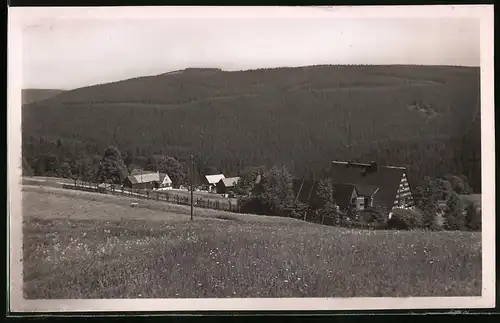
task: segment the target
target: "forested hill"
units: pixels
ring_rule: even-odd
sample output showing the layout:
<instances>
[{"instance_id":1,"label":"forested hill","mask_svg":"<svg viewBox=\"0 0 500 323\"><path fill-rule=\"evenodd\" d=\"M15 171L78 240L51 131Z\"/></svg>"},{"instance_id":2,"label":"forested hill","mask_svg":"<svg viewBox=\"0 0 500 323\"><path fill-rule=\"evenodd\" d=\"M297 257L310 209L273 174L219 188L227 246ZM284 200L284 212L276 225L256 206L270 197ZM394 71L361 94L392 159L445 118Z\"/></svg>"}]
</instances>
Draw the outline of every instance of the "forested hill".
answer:
<instances>
[{"instance_id":1,"label":"forested hill","mask_svg":"<svg viewBox=\"0 0 500 323\"><path fill-rule=\"evenodd\" d=\"M446 173L465 174L476 191L480 188L480 121L470 123L480 106L479 97L480 87L479 68L418 66L313 66L308 67L266 69L232 72L215 69L191 69L82 88L66 92L46 100L23 106L24 155L28 164L34 165L41 154L53 153L64 159L82 151L91 156L101 153L110 144L116 145L129 161L139 164L152 154L166 154L185 161L191 151L195 150L200 174L210 165L229 175L234 175L245 166L286 163L296 176L320 177L331 160L379 161L383 164L408 165L412 181L418 182L425 176L434 176ZM58 148L40 148L59 140Z\"/></svg>"},{"instance_id":2,"label":"forested hill","mask_svg":"<svg viewBox=\"0 0 500 323\"><path fill-rule=\"evenodd\" d=\"M55 96L64 92L64 90L54 89L23 89L22 92L22 103L25 104L41 101Z\"/></svg>"}]
</instances>

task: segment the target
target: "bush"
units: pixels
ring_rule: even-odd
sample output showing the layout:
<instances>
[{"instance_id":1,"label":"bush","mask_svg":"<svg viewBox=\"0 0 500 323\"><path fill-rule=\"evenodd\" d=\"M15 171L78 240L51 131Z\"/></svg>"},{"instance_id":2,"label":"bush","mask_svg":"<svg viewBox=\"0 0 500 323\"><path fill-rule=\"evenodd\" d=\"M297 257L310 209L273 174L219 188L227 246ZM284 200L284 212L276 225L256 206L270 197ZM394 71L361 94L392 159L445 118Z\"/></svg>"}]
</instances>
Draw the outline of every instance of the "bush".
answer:
<instances>
[{"instance_id":1,"label":"bush","mask_svg":"<svg viewBox=\"0 0 500 323\"><path fill-rule=\"evenodd\" d=\"M414 229L421 228L423 224L423 219L422 214L416 211L409 209L396 208L392 211L392 215L387 224L388 228L394 229L405 230L410 230Z\"/></svg>"},{"instance_id":2,"label":"bush","mask_svg":"<svg viewBox=\"0 0 500 323\"><path fill-rule=\"evenodd\" d=\"M479 207L474 203L470 203L466 208L466 219L467 227L469 230L476 231L480 231L482 227L482 213Z\"/></svg>"},{"instance_id":3,"label":"bush","mask_svg":"<svg viewBox=\"0 0 500 323\"><path fill-rule=\"evenodd\" d=\"M261 215L269 213L269 208L265 205L263 205L259 199L255 197L250 197L244 196L238 198L238 204L241 213L259 214Z\"/></svg>"},{"instance_id":4,"label":"bush","mask_svg":"<svg viewBox=\"0 0 500 323\"><path fill-rule=\"evenodd\" d=\"M466 215L464 211L464 207L463 203L459 198L456 193L452 193L447 201L445 215L444 213L445 222L444 227L448 230L464 230L466 227Z\"/></svg>"},{"instance_id":5,"label":"bush","mask_svg":"<svg viewBox=\"0 0 500 323\"><path fill-rule=\"evenodd\" d=\"M340 222L340 215L338 211L336 206L332 203L328 202L324 205L324 207L318 210L319 215L321 219L322 224L334 225L338 225Z\"/></svg>"}]
</instances>

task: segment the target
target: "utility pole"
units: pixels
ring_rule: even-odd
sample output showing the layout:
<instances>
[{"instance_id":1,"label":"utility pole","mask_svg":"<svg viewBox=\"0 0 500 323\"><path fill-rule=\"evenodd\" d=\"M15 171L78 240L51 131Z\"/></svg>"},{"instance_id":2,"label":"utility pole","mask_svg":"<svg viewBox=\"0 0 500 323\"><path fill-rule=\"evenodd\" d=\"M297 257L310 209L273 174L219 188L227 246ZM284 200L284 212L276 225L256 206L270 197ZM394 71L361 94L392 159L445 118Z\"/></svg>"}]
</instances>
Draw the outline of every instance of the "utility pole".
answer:
<instances>
[{"instance_id":1,"label":"utility pole","mask_svg":"<svg viewBox=\"0 0 500 323\"><path fill-rule=\"evenodd\" d=\"M191 153L191 166L190 164L191 172L190 181L191 199L191 222L193 219L193 195L194 177L194 163L193 156Z\"/></svg>"}]
</instances>

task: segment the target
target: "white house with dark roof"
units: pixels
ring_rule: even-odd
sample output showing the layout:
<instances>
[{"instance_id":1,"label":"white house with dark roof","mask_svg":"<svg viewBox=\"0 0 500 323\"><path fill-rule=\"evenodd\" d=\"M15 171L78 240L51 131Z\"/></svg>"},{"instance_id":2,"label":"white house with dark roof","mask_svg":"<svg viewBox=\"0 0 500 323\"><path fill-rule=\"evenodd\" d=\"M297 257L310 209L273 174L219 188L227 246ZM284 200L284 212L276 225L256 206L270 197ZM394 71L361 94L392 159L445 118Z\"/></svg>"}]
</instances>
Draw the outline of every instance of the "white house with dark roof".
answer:
<instances>
[{"instance_id":1,"label":"white house with dark roof","mask_svg":"<svg viewBox=\"0 0 500 323\"><path fill-rule=\"evenodd\" d=\"M160 187L161 180L160 179L160 173L158 172L144 171L134 172L134 175L130 175L126 177L123 183L123 187L137 189L156 189Z\"/></svg>"},{"instance_id":2,"label":"white house with dark roof","mask_svg":"<svg viewBox=\"0 0 500 323\"><path fill-rule=\"evenodd\" d=\"M172 181L168 175L169 174L163 173L159 173L159 188L162 189L171 189L172 187Z\"/></svg>"}]
</instances>

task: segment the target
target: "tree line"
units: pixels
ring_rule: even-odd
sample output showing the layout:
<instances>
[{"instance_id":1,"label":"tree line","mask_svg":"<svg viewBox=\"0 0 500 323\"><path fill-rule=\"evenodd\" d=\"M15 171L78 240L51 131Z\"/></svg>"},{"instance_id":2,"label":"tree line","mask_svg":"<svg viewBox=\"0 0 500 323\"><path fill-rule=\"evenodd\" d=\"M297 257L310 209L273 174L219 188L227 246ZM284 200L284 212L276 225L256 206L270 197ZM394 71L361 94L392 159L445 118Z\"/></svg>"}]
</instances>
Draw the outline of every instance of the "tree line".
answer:
<instances>
[{"instance_id":1,"label":"tree line","mask_svg":"<svg viewBox=\"0 0 500 323\"><path fill-rule=\"evenodd\" d=\"M377 229L396 229L463 230L476 231L481 230L481 216L480 205L460 199L459 195L471 194L472 190L465 176L448 174L438 178L427 177L422 185L418 186L414 191L414 197L416 201L416 207L407 209L397 208L390 211L380 206L377 206L360 211L350 206L347 210L340 210L337 206L334 187L332 179L326 177L321 179L308 201L299 201L293 189L293 175L283 166L274 166L267 170L261 166L245 168L241 173L241 180L236 184L235 191L239 198L240 209L244 212L278 216L284 216L297 218L319 223L340 226L360 225ZM255 190L255 181L260 174L262 179ZM439 204L443 202L447 205L444 208Z\"/></svg>"},{"instance_id":2,"label":"tree line","mask_svg":"<svg viewBox=\"0 0 500 323\"><path fill-rule=\"evenodd\" d=\"M147 161L152 155L172 156L185 166L188 162L190 154L194 152L197 161L196 178L201 178L208 170L234 176L245 166L283 164L297 177L321 179L331 160L369 161L376 160L382 164L407 166L412 185L420 185L426 176L437 177L450 173L466 175L474 191L481 192L480 117L471 121L479 109L479 74L477 69L442 67L392 66L314 66L303 68L269 69L229 73L215 70L191 70L180 73L141 78L69 91L44 101L23 106L23 151L27 164L43 173L44 167L50 172L56 154L59 163L71 164L72 160L83 159L96 171L96 162L109 144L120 147L125 158L133 159L139 167L148 167ZM54 147L60 139L62 146L58 150ZM432 113L421 113L421 109Z\"/></svg>"},{"instance_id":3,"label":"tree line","mask_svg":"<svg viewBox=\"0 0 500 323\"><path fill-rule=\"evenodd\" d=\"M393 228L404 229L423 228L437 230L479 230L481 226L481 215L476 212L476 206L471 203L467 205L457 196L473 193L466 176L446 174L437 178L426 177L422 184L414 188L417 210L396 210L390 220L387 211L378 207L364 211L365 215L360 218L359 212L351 208L347 210L339 210L336 206L335 193L331 179L326 177L320 179L315 191L307 202L299 201L293 189L293 181L295 177L288 169L286 165L268 167L264 165L258 166L246 166L236 174L240 177L234 189L242 212L300 218L307 217L304 212L311 212L308 221L324 223L325 217L330 225L349 225L353 221L377 228ZM121 184L131 171L139 169L162 172L169 175L175 188L188 183L188 175L184 166L172 156L158 155L142 158L130 153L124 156L116 146L107 146L102 155L84 156L82 151L73 150L75 159L68 159L67 152L61 140L57 140L53 150L40 151L41 157L34 159L35 169L30 166L30 156L23 156L23 174L52 176L104 183ZM440 222L436 220L440 210L439 201L445 201L444 221ZM218 170L210 166L202 171L212 174ZM201 183L201 176L194 180L197 184ZM261 180L256 186L257 176L261 176Z\"/></svg>"}]
</instances>

